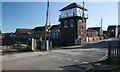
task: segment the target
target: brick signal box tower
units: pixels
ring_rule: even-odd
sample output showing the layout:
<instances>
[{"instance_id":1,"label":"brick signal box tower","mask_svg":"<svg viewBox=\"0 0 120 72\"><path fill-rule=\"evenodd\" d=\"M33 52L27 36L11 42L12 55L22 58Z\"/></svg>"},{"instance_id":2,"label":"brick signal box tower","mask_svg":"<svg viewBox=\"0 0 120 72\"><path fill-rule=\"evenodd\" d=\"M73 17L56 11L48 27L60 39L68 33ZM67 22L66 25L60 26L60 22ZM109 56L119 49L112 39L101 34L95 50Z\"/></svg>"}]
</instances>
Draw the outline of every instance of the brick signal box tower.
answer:
<instances>
[{"instance_id":1,"label":"brick signal box tower","mask_svg":"<svg viewBox=\"0 0 120 72\"><path fill-rule=\"evenodd\" d=\"M62 12L61 13L61 15L59 17L60 26L61 36L61 45L79 45L85 43L86 41L87 34L86 33L86 21L88 18L86 14L87 10L88 9L84 8L84 3L83 1L83 6L78 5L80 4L73 3L65 7L58 11Z\"/></svg>"}]
</instances>

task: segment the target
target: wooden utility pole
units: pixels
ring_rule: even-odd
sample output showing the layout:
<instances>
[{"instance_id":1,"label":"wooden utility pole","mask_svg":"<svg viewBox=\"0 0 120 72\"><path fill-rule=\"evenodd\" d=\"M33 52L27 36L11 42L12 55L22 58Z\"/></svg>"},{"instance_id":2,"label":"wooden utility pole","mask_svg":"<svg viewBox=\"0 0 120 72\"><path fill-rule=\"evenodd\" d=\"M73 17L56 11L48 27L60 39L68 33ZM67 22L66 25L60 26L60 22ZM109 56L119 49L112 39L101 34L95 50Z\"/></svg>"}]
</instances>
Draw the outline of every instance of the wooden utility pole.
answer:
<instances>
[{"instance_id":1,"label":"wooden utility pole","mask_svg":"<svg viewBox=\"0 0 120 72\"><path fill-rule=\"evenodd\" d=\"M47 36L48 28L48 21L50 26L50 19L49 21L50 13L50 5L49 0L48 0L47 4L47 8L46 17L46 22L45 27L46 25L45 31Z\"/></svg>"},{"instance_id":2,"label":"wooden utility pole","mask_svg":"<svg viewBox=\"0 0 120 72\"><path fill-rule=\"evenodd\" d=\"M103 20L101 18L101 30L102 28L102 22Z\"/></svg>"},{"instance_id":3,"label":"wooden utility pole","mask_svg":"<svg viewBox=\"0 0 120 72\"><path fill-rule=\"evenodd\" d=\"M102 37L103 33L102 26L103 22L102 18L101 20L101 24L100 28L101 26L101 32L100 34Z\"/></svg>"},{"instance_id":4,"label":"wooden utility pole","mask_svg":"<svg viewBox=\"0 0 120 72\"><path fill-rule=\"evenodd\" d=\"M84 13L85 9L84 4L84 0L83 3L83 7L82 20L82 27L83 25L82 30L83 28L82 33L82 39L83 37L85 42L86 40L86 29L85 18L85 14Z\"/></svg>"},{"instance_id":5,"label":"wooden utility pole","mask_svg":"<svg viewBox=\"0 0 120 72\"><path fill-rule=\"evenodd\" d=\"M83 25L85 21L84 20L84 8L85 10L84 5L84 0L83 3L83 8L82 19L82 21Z\"/></svg>"},{"instance_id":6,"label":"wooden utility pole","mask_svg":"<svg viewBox=\"0 0 120 72\"><path fill-rule=\"evenodd\" d=\"M47 0L47 7L46 18L45 31L45 42L46 46L44 46L48 49L46 50L49 50L49 43L48 45L49 41L47 41L48 37L48 31L49 33L48 26L48 22L50 26L50 19L49 21L50 13L50 4L49 0Z\"/></svg>"}]
</instances>

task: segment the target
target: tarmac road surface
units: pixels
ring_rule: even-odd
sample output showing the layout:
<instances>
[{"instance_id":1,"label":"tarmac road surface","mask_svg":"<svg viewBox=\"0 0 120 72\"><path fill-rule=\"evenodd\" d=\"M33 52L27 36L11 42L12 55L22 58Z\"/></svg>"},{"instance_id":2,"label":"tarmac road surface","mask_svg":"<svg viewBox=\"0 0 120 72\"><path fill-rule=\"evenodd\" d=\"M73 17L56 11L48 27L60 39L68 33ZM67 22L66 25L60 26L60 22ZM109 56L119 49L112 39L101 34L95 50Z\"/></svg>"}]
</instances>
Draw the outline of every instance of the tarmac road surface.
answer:
<instances>
[{"instance_id":1,"label":"tarmac road surface","mask_svg":"<svg viewBox=\"0 0 120 72\"><path fill-rule=\"evenodd\" d=\"M104 57L107 53L107 48L85 48L87 49L81 48L83 49L79 48L75 48L77 49L58 49L45 52L39 53L41 52L34 52L18 54L8 55L3 56L2 59L2 69L5 70L61 70L65 69L62 67L66 66L79 64L83 63L87 63L91 62L100 61L100 59ZM74 71L74 68L73 69Z\"/></svg>"}]
</instances>

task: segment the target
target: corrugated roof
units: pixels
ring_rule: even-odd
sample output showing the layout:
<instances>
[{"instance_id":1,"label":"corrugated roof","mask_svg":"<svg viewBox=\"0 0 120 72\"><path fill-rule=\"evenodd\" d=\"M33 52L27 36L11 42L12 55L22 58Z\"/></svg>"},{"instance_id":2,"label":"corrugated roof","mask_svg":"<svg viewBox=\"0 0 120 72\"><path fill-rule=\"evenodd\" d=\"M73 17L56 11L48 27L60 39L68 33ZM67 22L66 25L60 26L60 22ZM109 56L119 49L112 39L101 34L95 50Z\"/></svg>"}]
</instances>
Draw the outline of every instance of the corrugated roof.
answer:
<instances>
[{"instance_id":1,"label":"corrugated roof","mask_svg":"<svg viewBox=\"0 0 120 72\"><path fill-rule=\"evenodd\" d=\"M113 29L114 29L118 26L116 25L110 25L109 27L108 25L108 30Z\"/></svg>"},{"instance_id":2,"label":"corrugated roof","mask_svg":"<svg viewBox=\"0 0 120 72\"><path fill-rule=\"evenodd\" d=\"M92 32L96 32L98 30L89 29L85 30L87 31L90 32L88 31Z\"/></svg>"},{"instance_id":3,"label":"corrugated roof","mask_svg":"<svg viewBox=\"0 0 120 72\"><path fill-rule=\"evenodd\" d=\"M59 28L61 26L57 25L52 25L51 29L54 28Z\"/></svg>"},{"instance_id":4,"label":"corrugated roof","mask_svg":"<svg viewBox=\"0 0 120 72\"><path fill-rule=\"evenodd\" d=\"M35 31L45 31L45 28L47 27L43 26L38 26L40 27L36 27L32 30Z\"/></svg>"},{"instance_id":5,"label":"corrugated roof","mask_svg":"<svg viewBox=\"0 0 120 72\"><path fill-rule=\"evenodd\" d=\"M88 28L88 30L97 30L97 31L101 29L101 27L90 27L92 28Z\"/></svg>"},{"instance_id":6,"label":"corrugated roof","mask_svg":"<svg viewBox=\"0 0 120 72\"><path fill-rule=\"evenodd\" d=\"M47 27L43 26L38 26L40 27L36 27L32 30L35 31L45 31L45 28ZM50 29L57 28L59 28L59 25L52 25Z\"/></svg>"},{"instance_id":7,"label":"corrugated roof","mask_svg":"<svg viewBox=\"0 0 120 72\"><path fill-rule=\"evenodd\" d=\"M58 11L62 11L67 10L73 8L78 8L82 9L84 8L80 5L76 3L73 3L69 4L69 5L65 7ZM85 10L86 11L87 11L86 7Z\"/></svg>"}]
</instances>

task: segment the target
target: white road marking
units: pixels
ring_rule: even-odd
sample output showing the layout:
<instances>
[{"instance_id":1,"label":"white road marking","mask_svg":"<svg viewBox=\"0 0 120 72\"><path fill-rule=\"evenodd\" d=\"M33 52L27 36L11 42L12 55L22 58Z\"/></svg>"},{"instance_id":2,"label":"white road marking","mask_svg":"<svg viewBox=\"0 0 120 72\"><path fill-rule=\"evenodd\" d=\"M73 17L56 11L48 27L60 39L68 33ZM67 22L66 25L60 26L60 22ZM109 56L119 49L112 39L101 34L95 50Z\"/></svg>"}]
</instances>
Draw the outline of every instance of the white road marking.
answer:
<instances>
[{"instance_id":1,"label":"white road marking","mask_svg":"<svg viewBox=\"0 0 120 72\"><path fill-rule=\"evenodd\" d=\"M100 60L102 60L101 58Z\"/></svg>"},{"instance_id":2,"label":"white road marking","mask_svg":"<svg viewBox=\"0 0 120 72\"><path fill-rule=\"evenodd\" d=\"M90 63L88 62L82 62L85 63Z\"/></svg>"},{"instance_id":3,"label":"white road marking","mask_svg":"<svg viewBox=\"0 0 120 72\"><path fill-rule=\"evenodd\" d=\"M74 62L80 62L78 60L74 60Z\"/></svg>"},{"instance_id":4,"label":"white road marking","mask_svg":"<svg viewBox=\"0 0 120 72\"><path fill-rule=\"evenodd\" d=\"M57 59L61 59L63 58L59 58Z\"/></svg>"},{"instance_id":5,"label":"white road marking","mask_svg":"<svg viewBox=\"0 0 120 72\"><path fill-rule=\"evenodd\" d=\"M103 58L99 59L102 60L103 60L107 59L108 55L107 53Z\"/></svg>"},{"instance_id":6,"label":"white road marking","mask_svg":"<svg viewBox=\"0 0 120 72\"><path fill-rule=\"evenodd\" d=\"M88 54L91 55L93 54Z\"/></svg>"},{"instance_id":7,"label":"white road marking","mask_svg":"<svg viewBox=\"0 0 120 72\"><path fill-rule=\"evenodd\" d=\"M64 70L61 68L59 68L59 70Z\"/></svg>"},{"instance_id":8,"label":"white road marking","mask_svg":"<svg viewBox=\"0 0 120 72\"><path fill-rule=\"evenodd\" d=\"M69 61L72 59L67 59Z\"/></svg>"},{"instance_id":9,"label":"white road marking","mask_svg":"<svg viewBox=\"0 0 120 72\"><path fill-rule=\"evenodd\" d=\"M62 52L60 53L64 53L66 52Z\"/></svg>"},{"instance_id":10,"label":"white road marking","mask_svg":"<svg viewBox=\"0 0 120 72\"><path fill-rule=\"evenodd\" d=\"M55 58L57 56L51 56Z\"/></svg>"},{"instance_id":11,"label":"white road marking","mask_svg":"<svg viewBox=\"0 0 120 72\"><path fill-rule=\"evenodd\" d=\"M61 57L53 56L52 57L56 59L54 60L63 59Z\"/></svg>"}]
</instances>

